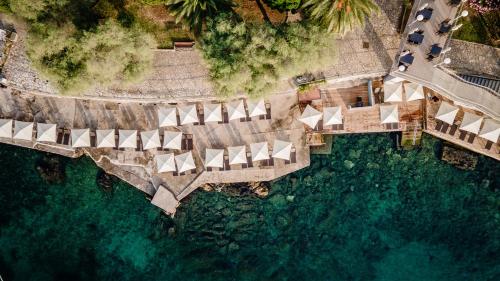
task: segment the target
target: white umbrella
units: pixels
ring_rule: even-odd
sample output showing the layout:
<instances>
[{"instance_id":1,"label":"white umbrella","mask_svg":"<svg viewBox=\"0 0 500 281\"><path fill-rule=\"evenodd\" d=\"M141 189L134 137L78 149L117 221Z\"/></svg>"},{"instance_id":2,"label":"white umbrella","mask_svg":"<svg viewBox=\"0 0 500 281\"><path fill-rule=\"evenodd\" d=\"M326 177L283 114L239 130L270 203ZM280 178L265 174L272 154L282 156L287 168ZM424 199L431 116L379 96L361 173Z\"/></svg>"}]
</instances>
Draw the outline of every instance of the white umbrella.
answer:
<instances>
[{"instance_id":1,"label":"white umbrella","mask_svg":"<svg viewBox=\"0 0 500 281\"><path fill-rule=\"evenodd\" d=\"M175 154L171 153L169 154L165 154L157 155L155 156L157 171L158 173L171 172L176 171L175 161L174 159L174 155Z\"/></svg>"},{"instance_id":2,"label":"white umbrella","mask_svg":"<svg viewBox=\"0 0 500 281\"><path fill-rule=\"evenodd\" d=\"M41 123L37 123L37 141L40 142L56 142L57 140L57 125L55 124Z\"/></svg>"},{"instance_id":3,"label":"white umbrella","mask_svg":"<svg viewBox=\"0 0 500 281\"><path fill-rule=\"evenodd\" d=\"M207 122L218 122L222 121L222 107L220 103L216 103L218 104L204 104L204 121Z\"/></svg>"},{"instance_id":4,"label":"white umbrella","mask_svg":"<svg viewBox=\"0 0 500 281\"><path fill-rule=\"evenodd\" d=\"M115 138L115 130L113 129L103 129L101 130L96 130L96 144L97 148L111 148L116 147Z\"/></svg>"},{"instance_id":5,"label":"white umbrella","mask_svg":"<svg viewBox=\"0 0 500 281\"><path fill-rule=\"evenodd\" d=\"M172 131L164 131L164 137L163 148L181 150L182 146L182 132Z\"/></svg>"},{"instance_id":6,"label":"white umbrella","mask_svg":"<svg viewBox=\"0 0 500 281\"><path fill-rule=\"evenodd\" d=\"M160 141L158 128L154 130L144 131L140 132L143 149L146 150L160 147L162 146Z\"/></svg>"},{"instance_id":7,"label":"white umbrella","mask_svg":"<svg viewBox=\"0 0 500 281\"><path fill-rule=\"evenodd\" d=\"M178 107L181 125L184 125L199 122L196 106L196 105L192 104L194 105L190 105L182 106Z\"/></svg>"},{"instance_id":8,"label":"white umbrella","mask_svg":"<svg viewBox=\"0 0 500 281\"><path fill-rule=\"evenodd\" d=\"M340 107L327 107L323 108L323 113L324 125L333 125L342 124L343 122L342 114L341 109Z\"/></svg>"},{"instance_id":9,"label":"white umbrella","mask_svg":"<svg viewBox=\"0 0 500 281\"><path fill-rule=\"evenodd\" d=\"M90 130L88 129L72 129L71 132L72 147L76 148L81 147L90 147Z\"/></svg>"},{"instance_id":10,"label":"white umbrella","mask_svg":"<svg viewBox=\"0 0 500 281\"><path fill-rule=\"evenodd\" d=\"M137 130L119 130L119 148L137 148Z\"/></svg>"},{"instance_id":11,"label":"white umbrella","mask_svg":"<svg viewBox=\"0 0 500 281\"><path fill-rule=\"evenodd\" d=\"M311 106L307 105L304 111L298 120L305 124L314 129L319 121L323 117L322 113Z\"/></svg>"},{"instance_id":12,"label":"white umbrella","mask_svg":"<svg viewBox=\"0 0 500 281\"><path fill-rule=\"evenodd\" d=\"M224 149L208 149L207 147L205 157L205 166L207 167L211 167L222 168L223 166Z\"/></svg>"},{"instance_id":13,"label":"white umbrella","mask_svg":"<svg viewBox=\"0 0 500 281\"><path fill-rule=\"evenodd\" d=\"M243 100L238 100L227 104L227 108L228 116L229 120L234 120L242 118L246 118L246 114L244 106Z\"/></svg>"},{"instance_id":14,"label":"white umbrella","mask_svg":"<svg viewBox=\"0 0 500 281\"><path fill-rule=\"evenodd\" d=\"M483 126L480 132L479 136L494 143L497 143L500 133L500 123L497 122L492 119L485 119L484 122Z\"/></svg>"},{"instance_id":15,"label":"white umbrella","mask_svg":"<svg viewBox=\"0 0 500 281\"><path fill-rule=\"evenodd\" d=\"M380 108L380 116L381 124L392 123L399 123L399 119L398 106L396 105L381 105Z\"/></svg>"},{"instance_id":16,"label":"white umbrella","mask_svg":"<svg viewBox=\"0 0 500 281\"><path fill-rule=\"evenodd\" d=\"M32 141L33 137L33 122L29 122L15 121L14 124L14 133L13 137L14 139Z\"/></svg>"},{"instance_id":17,"label":"white umbrella","mask_svg":"<svg viewBox=\"0 0 500 281\"><path fill-rule=\"evenodd\" d=\"M180 173L197 168L196 167L191 151L175 156L175 160L178 170L179 174Z\"/></svg>"},{"instance_id":18,"label":"white umbrella","mask_svg":"<svg viewBox=\"0 0 500 281\"><path fill-rule=\"evenodd\" d=\"M479 131L483 120L484 118L480 116L466 112L464 112L464 116L460 127L460 130L462 130L470 132L474 134L478 134Z\"/></svg>"},{"instance_id":19,"label":"white umbrella","mask_svg":"<svg viewBox=\"0 0 500 281\"><path fill-rule=\"evenodd\" d=\"M435 118L449 124L453 124L456 116L459 110L459 108L452 105L446 102L441 102L440 106L436 115Z\"/></svg>"},{"instance_id":20,"label":"white umbrella","mask_svg":"<svg viewBox=\"0 0 500 281\"><path fill-rule=\"evenodd\" d=\"M406 96L406 100L409 101L419 100L424 98L424 95L423 86L419 84L413 83L405 83L404 86Z\"/></svg>"},{"instance_id":21,"label":"white umbrella","mask_svg":"<svg viewBox=\"0 0 500 281\"><path fill-rule=\"evenodd\" d=\"M12 138L12 137L13 119L0 119L0 137L5 138Z\"/></svg>"},{"instance_id":22,"label":"white umbrella","mask_svg":"<svg viewBox=\"0 0 500 281\"><path fill-rule=\"evenodd\" d=\"M175 107L163 108L165 107L162 107L158 108L158 113L159 127L173 126L177 126L176 108Z\"/></svg>"},{"instance_id":23,"label":"white umbrella","mask_svg":"<svg viewBox=\"0 0 500 281\"><path fill-rule=\"evenodd\" d=\"M244 146L238 146L234 147L229 147L227 148L228 150L229 164L231 165L236 164L240 164L247 163L246 154L246 147Z\"/></svg>"},{"instance_id":24,"label":"white umbrella","mask_svg":"<svg viewBox=\"0 0 500 281\"><path fill-rule=\"evenodd\" d=\"M249 113L249 117L254 117L267 114L264 100L262 99L261 99L257 101L248 101L247 99L247 108Z\"/></svg>"},{"instance_id":25,"label":"white umbrella","mask_svg":"<svg viewBox=\"0 0 500 281\"><path fill-rule=\"evenodd\" d=\"M265 160L269 159L269 154L268 143L266 142L261 142L257 143L251 143L250 146L251 153L252 157L252 161L256 161Z\"/></svg>"},{"instance_id":26,"label":"white umbrella","mask_svg":"<svg viewBox=\"0 0 500 281\"><path fill-rule=\"evenodd\" d=\"M401 82L391 83L393 82L386 82L383 84L384 90L384 102L401 102L402 100L403 86Z\"/></svg>"},{"instance_id":27,"label":"white umbrella","mask_svg":"<svg viewBox=\"0 0 500 281\"><path fill-rule=\"evenodd\" d=\"M272 157L286 160L290 160L290 156L292 147L292 143L290 142L283 141L275 139L273 147L272 156Z\"/></svg>"}]
</instances>

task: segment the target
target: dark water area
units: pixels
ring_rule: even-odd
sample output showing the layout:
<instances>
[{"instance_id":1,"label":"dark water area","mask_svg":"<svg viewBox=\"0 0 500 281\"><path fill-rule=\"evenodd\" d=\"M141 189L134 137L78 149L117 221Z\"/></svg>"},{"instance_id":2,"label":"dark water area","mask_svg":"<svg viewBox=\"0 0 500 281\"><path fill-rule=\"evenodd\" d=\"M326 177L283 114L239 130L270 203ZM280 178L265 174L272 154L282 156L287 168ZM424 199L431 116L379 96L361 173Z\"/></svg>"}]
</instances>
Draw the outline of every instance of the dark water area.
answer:
<instances>
[{"instance_id":1,"label":"dark water area","mask_svg":"<svg viewBox=\"0 0 500 281\"><path fill-rule=\"evenodd\" d=\"M149 202L141 192L122 182L105 179L106 188L99 186L96 179L101 173L88 158L73 160L5 145L0 146L0 274L4 281L21 280L373 280L383 281L418 280L500 280L500 205L499 162L480 156L477 168L473 171L463 171L441 161L436 156L441 145L439 140L426 136L421 150L397 151L390 135L378 134L335 137L331 156L313 156L310 167L272 183L269 197L262 199L251 196L231 196L222 193L197 191L181 205L175 219L168 218Z\"/></svg>"}]
</instances>

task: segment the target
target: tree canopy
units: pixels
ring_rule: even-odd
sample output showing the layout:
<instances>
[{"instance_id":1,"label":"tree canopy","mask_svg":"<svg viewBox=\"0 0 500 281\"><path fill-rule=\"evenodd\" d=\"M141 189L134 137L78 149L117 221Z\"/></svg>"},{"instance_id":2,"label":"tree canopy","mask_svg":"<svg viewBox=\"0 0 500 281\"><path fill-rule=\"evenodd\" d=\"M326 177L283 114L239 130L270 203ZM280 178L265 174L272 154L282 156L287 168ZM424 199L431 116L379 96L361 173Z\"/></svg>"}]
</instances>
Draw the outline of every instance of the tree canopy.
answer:
<instances>
[{"instance_id":1,"label":"tree canopy","mask_svg":"<svg viewBox=\"0 0 500 281\"><path fill-rule=\"evenodd\" d=\"M265 2L269 7L282 11L290 10L294 10L299 8L301 3L301 0L265 0Z\"/></svg>"},{"instance_id":2,"label":"tree canopy","mask_svg":"<svg viewBox=\"0 0 500 281\"><path fill-rule=\"evenodd\" d=\"M234 3L230 0L167 0L164 2L168 5L169 10L176 18L176 22L180 22L183 21L195 34L199 34L203 26L203 23L206 18L214 16L218 13L232 10Z\"/></svg>"},{"instance_id":3,"label":"tree canopy","mask_svg":"<svg viewBox=\"0 0 500 281\"><path fill-rule=\"evenodd\" d=\"M93 1L47 0L9 0L9 7L14 14L26 20L30 28L28 36L27 52L35 67L46 76L63 92L80 92L97 85L107 85L114 82L124 82L137 79L147 72L152 61L152 49L154 45L154 41L151 36L142 32L128 17L120 1L108 0Z\"/></svg>"},{"instance_id":4,"label":"tree canopy","mask_svg":"<svg viewBox=\"0 0 500 281\"><path fill-rule=\"evenodd\" d=\"M325 34L319 27L298 23L276 26L265 24L254 25L245 23L228 14L221 14L217 18L208 21L207 30L204 35L202 51L210 66L210 71L218 93L224 96L228 96L243 91L252 96L259 96L273 92L277 87L280 80L309 71L316 71L327 65L332 63L335 58L335 50L333 46L334 39L331 34Z\"/></svg>"},{"instance_id":5,"label":"tree canopy","mask_svg":"<svg viewBox=\"0 0 500 281\"><path fill-rule=\"evenodd\" d=\"M378 12L379 8L373 0L304 0L302 7L304 8L308 17L314 21L325 27L328 31L337 33L344 34L359 25L363 25L366 17L370 15L373 12Z\"/></svg>"}]
</instances>

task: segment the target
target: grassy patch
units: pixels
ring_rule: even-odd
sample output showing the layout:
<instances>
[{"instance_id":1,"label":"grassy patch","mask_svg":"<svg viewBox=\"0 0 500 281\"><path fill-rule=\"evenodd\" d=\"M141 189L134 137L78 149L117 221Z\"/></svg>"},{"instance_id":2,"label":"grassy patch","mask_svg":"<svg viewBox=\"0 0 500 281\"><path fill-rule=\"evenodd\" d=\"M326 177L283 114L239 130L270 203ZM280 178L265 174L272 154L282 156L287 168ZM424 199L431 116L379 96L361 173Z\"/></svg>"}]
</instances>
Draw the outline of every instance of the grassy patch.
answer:
<instances>
[{"instance_id":1,"label":"grassy patch","mask_svg":"<svg viewBox=\"0 0 500 281\"><path fill-rule=\"evenodd\" d=\"M499 16L500 18L500 12L492 12L482 15L470 11L470 15L467 17L460 20L462 27L453 33L453 38L483 44L491 45L496 47L500 46L500 40L498 28L497 28L500 23Z\"/></svg>"}]
</instances>

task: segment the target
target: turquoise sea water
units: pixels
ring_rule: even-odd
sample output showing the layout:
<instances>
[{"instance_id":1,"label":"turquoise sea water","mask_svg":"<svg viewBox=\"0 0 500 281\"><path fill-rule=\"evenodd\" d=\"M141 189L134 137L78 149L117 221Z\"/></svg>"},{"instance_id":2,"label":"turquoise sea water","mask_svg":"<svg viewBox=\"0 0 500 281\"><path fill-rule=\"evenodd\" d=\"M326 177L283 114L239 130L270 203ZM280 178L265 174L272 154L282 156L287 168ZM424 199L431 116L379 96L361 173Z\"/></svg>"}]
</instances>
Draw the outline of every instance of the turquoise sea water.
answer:
<instances>
[{"instance_id":1,"label":"turquoise sea water","mask_svg":"<svg viewBox=\"0 0 500 281\"><path fill-rule=\"evenodd\" d=\"M174 220L166 217L146 200L142 193L122 182L116 182L110 192L96 186L97 167L88 159L73 160L56 157L65 171L65 178L52 184L45 181L36 170L47 154L4 145L0 149L0 274L5 281L16 280L374 280L383 281L410 280L500 280L500 204L499 163L481 156L476 171L460 171L436 158L441 142L425 136L423 149L408 152L396 150L390 135L352 135L335 138L332 155L312 157L311 167L273 182L269 198L261 199L251 196L232 196L215 192L195 192L180 208Z\"/></svg>"}]
</instances>

